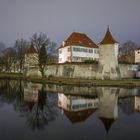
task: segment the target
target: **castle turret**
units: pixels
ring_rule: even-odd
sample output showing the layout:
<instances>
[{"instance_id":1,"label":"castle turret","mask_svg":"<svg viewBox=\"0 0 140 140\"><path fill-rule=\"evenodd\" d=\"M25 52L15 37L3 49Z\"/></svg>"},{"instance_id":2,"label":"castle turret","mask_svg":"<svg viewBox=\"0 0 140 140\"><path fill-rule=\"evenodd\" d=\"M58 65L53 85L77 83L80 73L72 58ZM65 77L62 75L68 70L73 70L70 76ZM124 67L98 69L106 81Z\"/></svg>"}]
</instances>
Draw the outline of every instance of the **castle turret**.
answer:
<instances>
[{"instance_id":1,"label":"castle turret","mask_svg":"<svg viewBox=\"0 0 140 140\"><path fill-rule=\"evenodd\" d=\"M99 88L98 88L99 104L99 110L98 108L99 117L104 125L107 132L108 132L115 120L118 119L118 100L119 90L121 89L117 88L111 87L113 88L105 87L101 87Z\"/></svg>"},{"instance_id":2,"label":"castle turret","mask_svg":"<svg viewBox=\"0 0 140 140\"><path fill-rule=\"evenodd\" d=\"M118 47L119 43L114 39L109 29L109 26L107 30L107 31L103 39L99 44L99 68L98 70L99 74L98 78L101 79L115 79L113 80L117 79L120 79L120 71L118 67Z\"/></svg>"}]
</instances>

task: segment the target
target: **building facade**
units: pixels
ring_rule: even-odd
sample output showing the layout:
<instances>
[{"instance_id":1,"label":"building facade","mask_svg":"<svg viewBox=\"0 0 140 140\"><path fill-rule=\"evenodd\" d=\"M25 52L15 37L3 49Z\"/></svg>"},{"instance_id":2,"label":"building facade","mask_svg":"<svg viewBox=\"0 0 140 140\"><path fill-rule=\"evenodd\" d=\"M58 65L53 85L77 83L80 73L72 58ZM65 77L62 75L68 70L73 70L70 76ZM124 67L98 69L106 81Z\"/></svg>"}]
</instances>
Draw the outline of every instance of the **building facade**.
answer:
<instances>
[{"instance_id":1,"label":"building facade","mask_svg":"<svg viewBox=\"0 0 140 140\"><path fill-rule=\"evenodd\" d=\"M96 62L99 58L98 46L85 34L75 32L71 34L65 42L64 40L60 48L59 49L59 63L72 62L84 62L86 60L96 60Z\"/></svg>"},{"instance_id":2,"label":"building facade","mask_svg":"<svg viewBox=\"0 0 140 140\"><path fill-rule=\"evenodd\" d=\"M135 63L140 63L140 47L138 47L135 51Z\"/></svg>"}]
</instances>

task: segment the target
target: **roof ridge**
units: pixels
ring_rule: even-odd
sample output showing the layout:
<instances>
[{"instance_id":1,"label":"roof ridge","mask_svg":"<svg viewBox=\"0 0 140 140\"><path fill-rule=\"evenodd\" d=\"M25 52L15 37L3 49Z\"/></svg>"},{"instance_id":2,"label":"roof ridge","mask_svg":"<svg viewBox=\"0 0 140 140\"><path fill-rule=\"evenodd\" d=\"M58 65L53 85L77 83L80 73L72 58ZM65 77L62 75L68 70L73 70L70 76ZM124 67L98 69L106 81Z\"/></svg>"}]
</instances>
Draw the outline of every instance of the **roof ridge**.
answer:
<instances>
[{"instance_id":1,"label":"roof ridge","mask_svg":"<svg viewBox=\"0 0 140 140\"><path fill-rule=\"evenodd\" d=\"M88 34L77 32L73 32L65 41L65 45L63 47L69 46L72 45L76 45L85 47L94 48L98 48L97 44L91 39L86 35ZM62 47L63 46L59 47L62 48Z\"/></svg>"}]
</instances>

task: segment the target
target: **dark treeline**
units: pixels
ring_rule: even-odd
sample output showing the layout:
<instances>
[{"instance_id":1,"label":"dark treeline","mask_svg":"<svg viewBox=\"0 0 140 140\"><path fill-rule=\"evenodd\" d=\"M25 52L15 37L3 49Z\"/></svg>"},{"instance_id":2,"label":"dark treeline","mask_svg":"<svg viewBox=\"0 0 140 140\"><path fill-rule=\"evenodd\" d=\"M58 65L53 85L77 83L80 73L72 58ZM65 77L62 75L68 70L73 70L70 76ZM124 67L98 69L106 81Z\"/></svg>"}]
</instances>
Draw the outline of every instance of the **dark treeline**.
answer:
<instances>
[{"instance_id":1,"label":"dark treeline","mask_svg":"<svg viewBox=\"0 0 140 140\"><path fill-rule=\"evenodd\" d=\"M24 68L25 55L28 49L32 46L35 48L36 52L38 55L39 60L38 64L40 72L44 75L44 69L47 63L57 63L58 56L57 55L57 44L51 41L50 40L47 36L46 34L42 33L35 33L28 39L30 40L20 39L15 40L15 41L14 45L10 47L6 47L6 45L2 42L0 42L0 71L3 72L22 72Z\"/></svg>"},{"instance_id":2,"label":"dark treeline","mask_svg":"<svg viewBox=\"0 0 140 140\"><path fill-rule=\"evenodd\" d=\"M57 94L53 94L49 93L45 90L45 85L41 84L25 83L22 81L17 81L11 80L13 81L7 80L0 80L0 108L1 108L6 104L13 106L13 110L19 114L19 118L20 117L24 118L26 123L27 127L34 131L35 130L40 129L44 129L47 124L48 126L49 122L54 121L57 116L57 111L58 111L56 106L57 104Z\"/></svg>"},{"instance_id":3,"label":"dark treeline","mask_svg":"<svg viewBox=\"0 0 140 140\"><path fill-rule=\"evenodd\" d=\"M119 49L119 54L122 55L134 55L134 53L135 49L139 47L137 44L129 40L130 41L127 41L123 44L122 45Z\"/></svg>"}]
</instances>

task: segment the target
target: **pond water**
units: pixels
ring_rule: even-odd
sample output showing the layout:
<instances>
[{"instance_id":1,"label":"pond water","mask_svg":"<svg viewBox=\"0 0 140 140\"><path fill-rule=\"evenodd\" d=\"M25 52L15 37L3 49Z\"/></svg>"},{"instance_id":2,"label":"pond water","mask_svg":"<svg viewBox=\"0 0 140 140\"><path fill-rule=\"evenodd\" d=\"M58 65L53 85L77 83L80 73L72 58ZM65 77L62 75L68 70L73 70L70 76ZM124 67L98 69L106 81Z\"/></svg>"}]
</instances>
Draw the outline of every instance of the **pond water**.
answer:
<instances>
[{"instance_id":1,"label":"pond water","mask_svg":"<svg viewBox=\"0 0 140 140\"><path fill-rule=\"evenodd\" d=\"M140 89L130 89L111 87L81 87L54 85L41 84L33 83L29 83L21 81L0 80L0 140L107 140L140 140Z\"/></svg>"}]
</instances>

